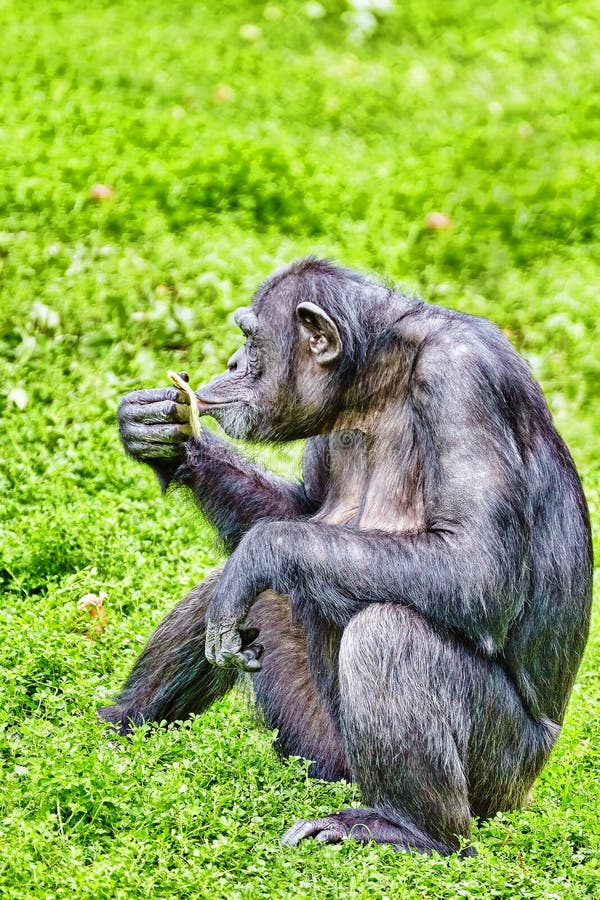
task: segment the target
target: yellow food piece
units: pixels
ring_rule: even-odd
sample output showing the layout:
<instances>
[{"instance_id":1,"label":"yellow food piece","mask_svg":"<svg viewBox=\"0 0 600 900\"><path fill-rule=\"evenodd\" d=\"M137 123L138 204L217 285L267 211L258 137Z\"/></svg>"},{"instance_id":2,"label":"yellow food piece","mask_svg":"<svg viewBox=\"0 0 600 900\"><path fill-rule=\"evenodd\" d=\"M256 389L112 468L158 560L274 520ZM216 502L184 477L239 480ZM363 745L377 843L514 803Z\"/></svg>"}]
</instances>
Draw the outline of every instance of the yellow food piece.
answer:
<instances>
[{"instance_id":1,"label":"yellow food piece","mask_svg":"<svg viewBox=\"0 0 600 900\"><path fill-rule=\"evenodd\" d=\"M190 425L194 436L199 436L201 431L200 418L198 411L198 402L193 390L188 383L183 380L175 371L168 370L167 374L174 385L186 394L189 400L190 408Z\"/></svg>"}]
</instances>

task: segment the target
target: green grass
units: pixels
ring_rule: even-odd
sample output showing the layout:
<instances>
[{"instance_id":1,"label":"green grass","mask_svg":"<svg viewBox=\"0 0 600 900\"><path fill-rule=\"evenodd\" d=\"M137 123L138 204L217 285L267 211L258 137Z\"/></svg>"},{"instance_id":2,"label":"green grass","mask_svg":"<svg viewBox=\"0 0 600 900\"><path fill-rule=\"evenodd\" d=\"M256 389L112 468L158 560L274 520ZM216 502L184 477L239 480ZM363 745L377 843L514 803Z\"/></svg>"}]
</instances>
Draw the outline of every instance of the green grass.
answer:
<instances>
[{"instance_id":1,"label":"green grass","mask_svg":"<svg viewBox=\"0 0 600 900\"><path fill-rule=\"evenodd\" d=\"M187 368L195 385L220 370L237 342L230 314L274 266L310 251L386 275L433 301L495 319L530 362L582 473L598 539L600 516L599 438L600 334L598 192L598 2L399 2L358 42L344 2L322 0L322 17L310 18L303 3L80 2L0 2L0 417L0 557L2 682L0 686L0 897L201 898L592 898L599 891L600 627L598 615L560 741L527 809L476 826L477 859L410 858L373 845L278 847L278 837L297 817L323 813L359 800L353 787L308 781L302 761L278 762L242 694L232 696L186 728L136 736L132 743L109 743L93 714L123 679L156 621L219 557L209 530L182 496L161 501L151 474L124 458L115 427L115 404L128 388L164 384L166 368ZM83 593L107 591L108 625L97 640L88 639L75 607ZM445 211L455 227L436 233L423 225L430 210ZM298 453L295 448L266 456L282 471L294 470ZM99 202L89 199L92 183L110 184L115 196ZM254 41L239 34L247 23L261 28Z\"/></svg>"}]
</instances>

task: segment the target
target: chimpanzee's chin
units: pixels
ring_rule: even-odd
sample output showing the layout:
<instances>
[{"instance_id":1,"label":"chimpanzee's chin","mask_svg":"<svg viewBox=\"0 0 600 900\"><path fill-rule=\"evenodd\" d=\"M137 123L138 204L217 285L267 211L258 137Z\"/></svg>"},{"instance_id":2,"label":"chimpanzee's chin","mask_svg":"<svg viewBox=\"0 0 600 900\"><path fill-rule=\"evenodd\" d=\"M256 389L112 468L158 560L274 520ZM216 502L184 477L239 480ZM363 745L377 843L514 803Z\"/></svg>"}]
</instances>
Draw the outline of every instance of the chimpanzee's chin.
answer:
<instances>
[{"instance_id":1,"label":"chimpanzee's chin","mask_svg":"<svg viewBox=\"0 0 600 900\"><path fill-rule=\"evenodd\" d=\"M242 440L252 440L255 426L255 417L251 408L244 403L240 402L212 410L211 415L218 423L226 434L232 438Z\"/></svg>"}]
</instances>

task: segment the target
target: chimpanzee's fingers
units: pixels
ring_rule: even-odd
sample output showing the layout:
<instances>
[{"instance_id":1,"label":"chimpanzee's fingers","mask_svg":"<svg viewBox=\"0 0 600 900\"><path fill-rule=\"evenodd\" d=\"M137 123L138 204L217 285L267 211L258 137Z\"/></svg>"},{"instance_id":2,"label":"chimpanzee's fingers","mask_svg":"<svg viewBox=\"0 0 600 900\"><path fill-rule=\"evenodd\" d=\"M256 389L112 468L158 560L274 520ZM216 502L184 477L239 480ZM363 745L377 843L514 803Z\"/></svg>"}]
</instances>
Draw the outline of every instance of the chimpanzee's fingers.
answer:
<instances>
[{"instance_id":1,"label":"chimpanzee's fingers","mask_svg":"<svg viewBox=\"0 0 600 900\"><path fill-rule=\"evenodd\" d=\"M175 401L181 403L187 403L187 395L173 386L154 389L141 389L129 393L121 400L121 407L133 405L162 402L165 401Z\"/></svg>"},{"instance_id":2,"label":"chimpanzee's fingers","mask_svg":"<svg viewBox=\"0 0 600 900\"><path fill-rule=\"evenodd\" d=\"M120 423L120 432L123 445L128 454L140 461L170 458L184 455L185 449L185 443L192 435L192 430L189 424L173 425L168 424L140 425L126 421Z\"/></svg>"},{"instance_id":3,"label":"chimpanzee's fingers","mask_svg":"<svg viewBox=\"0 0 600 900\"><path fill-rule=\"evenodd\" d=\"M253 643L246 646L242 645L242 634L253 637L258 634L258 629L253 628L240 632L236 624L220 624L208 622L207 626L205 646L205 655L208 662L225 669L239 669L243 671L255 672L261 669L260 657L264 649L262 645Z\"/></svg>"},{"instance_id":4,"label":"chimpanzee's fingers","mask_svg":"<svg viewBox=\"0 0 600 900\"><path fill-rule=\"evenodd\" d=\"M190 405L168 400L153 403L128 405L124 412L123 418L128 422L145 424L178 423L186 424L189 422L190 410Z\"/></svg>"},{"instance_id":5,"label":"chimpanzee's fingers","mask_svg":"<svg viewBox=\"0 0 600 900\"><path fill-rule=\"evenodd\" d=\"M217 643L218 630L215 624L208 622L205 641L205 656L208 662L212 664L216 664L216 654L217 650L216 641Z\"/></svg>"},{"instance_id":6,"label":"chimpanzee's fingers","mask_svg":"<svg viewBox=\"0 0 600 900\"><path fill-rule=\"evenodd\" d=\"M170 444L160 443L149 444L148 442L141 443L135 442L128 442L124 444L127 453L136 460L141 461L147 460L172 459L182 457L182 444L168 443Z\"/></svg>"},{"instance_id":7,"label":"chimpanzee's fingers","mask_svg":"<svg viewBox=\"0 0 600 900\"><path fill-rule=\"evenodd\" d=\"M226 668L239 668L241 659L240 655L241 647L241 639L238 633L231 630L225 631L221 630L219 637L220 646L217 646L215 657L216 664L221 667Z\"/></svg>"},{"instance_id":8,"label":"chimpanzee's fingers","mask_svg":"<svg viewBox=\"0 0 600 900\"><path fill-rule=\"evenodd\" d=\"M130 423L125 423L121 429L121 434L124 442L127 447L130 443L153 444L176 444L181 443L193 434L191 428L188 424L162 424L146 425Z\"/></svg>"},{"instance_id":9,"label":"chimpanzee's fingers","mask_svg":"<svg viewBox=\"0 0 600 900\"><path fill-rule=\"evenodd\" d=\"M242 665L240 667L249 672L258 671L262 668L262 665L260 659L264 651L264 646L258 643L254 643L246 647L243 647L239 655L243 661Z\"/></svg>"},{"instance_id":10,"label":"chimpanzee's fingers","mask_svg":"<svg viewBox=\"0 0 600 900\"><path fill-rule=\"evenodd\" d=\"M231 669L237 669L241 671L252 672L259 671L262 667L259 657L259 653L263 651L259 645L254 645L258 653L253 649L249 648L235 652L222 650L216 656L216 664L222 668Z\"/></svg>"},{"instance_id":11,"label":"chimpanzee's fingers","mask_svg":"<svg viewBox=\"0 0 600 900\"><path fill-rule=\"evenodd\" d=\"M264 646L256 641L259 634L259 629L255 627L248 627L250 628L241 629L239 633L242 641L242 646L239 655L243 661L242 666L246 671L258 671L261 667L260 658L264 651Z\"/></svg>"}]
</instances>

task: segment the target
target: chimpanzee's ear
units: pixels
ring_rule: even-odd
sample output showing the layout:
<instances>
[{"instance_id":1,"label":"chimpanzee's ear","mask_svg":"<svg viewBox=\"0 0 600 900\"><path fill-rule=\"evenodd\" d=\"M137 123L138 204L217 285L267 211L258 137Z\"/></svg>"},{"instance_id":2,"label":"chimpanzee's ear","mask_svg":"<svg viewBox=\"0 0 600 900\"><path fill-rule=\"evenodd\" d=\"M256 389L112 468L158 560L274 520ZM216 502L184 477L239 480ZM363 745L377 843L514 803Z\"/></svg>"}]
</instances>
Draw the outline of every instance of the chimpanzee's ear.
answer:
<instances>
[{"instance_id":1,"label":"chimpanzee's ear","mask_svg":"<svg viewBox=\"0 0 600 900\"><path fill-rule=\"evenodd\" d=\"M324 365L336 360L342 352L342 343L337 326L324 310L314 303L307 301L299 304L296 308L296 314L303 335L308 341L309 347L317 362Z\"/></svg>"}]
</instances>

